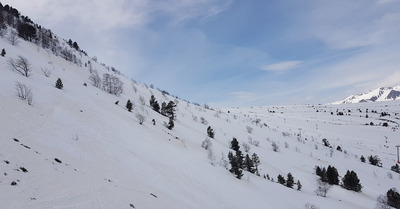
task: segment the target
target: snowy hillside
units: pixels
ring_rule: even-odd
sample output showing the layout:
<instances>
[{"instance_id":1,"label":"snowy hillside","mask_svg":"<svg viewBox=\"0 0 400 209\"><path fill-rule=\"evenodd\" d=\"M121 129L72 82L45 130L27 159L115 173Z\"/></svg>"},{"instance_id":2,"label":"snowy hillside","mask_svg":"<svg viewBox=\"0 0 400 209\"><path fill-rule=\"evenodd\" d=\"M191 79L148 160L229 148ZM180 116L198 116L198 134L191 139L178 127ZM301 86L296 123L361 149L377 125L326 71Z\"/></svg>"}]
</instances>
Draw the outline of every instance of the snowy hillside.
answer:
<instances>
[{"instance_id":1,"label":"snowy hillside","mask_svg":"<svg viewBox=\"0 0 400 209\"><path fill-rule=\"evenodd\" d=\"M400 84L399 86L391 87L384 87L369 91L365 93L354 95L352 95L343 100L332 103L334 104L340 104L357 103L370 102L381 101L385 101L400 100Z\"/></svg>"},{"instance_id":2,"label":"snowy hillside","mask_svg":"<svg viewBox=\"0 0 400 209\"><path fill-rule=\"evenodd\" d=\"M4 38L0 38L0 48L5 48L6 56L0 58L0 134L0 206L5 209L22 208L30 209L63 208L85 209L116 208L204 208L233 209L250 208L254 209L301 208L375 208L377 197L395 186L399 190L400 175L389 168L396 164L396 150L395 145L399 144L400 101L372 103L312 106L253 107L209 110L175 98L145 85L116 74L82 54L76 53L83 63L81 67L29 42L22 41L14 47ZM342 180L347 170L355 170L363 187L361 193L347 190L337 185L331 186L324 197L316 195L318 177L315 173L315 166L327 167L330 165L336 167ZM243 155L256 153L261 161L258 167L260 177L243 169L243 177L239 179L229 171L228 153L233 151L230 147L233 138L237 138ZM93 86L89 70L95 70L101 75L109 73L123 81L123 93L117 96ZM170 131L164 124L169 122L168 118L154 111L148 104L152 94L159 103L173 101L177 105L174 126ZM9 60L23 56L30 62L32 71L30 76L26 77L10 69ZM17 96L16 82L26 85L33 93L31 105ZM290 188L277 183L277 175L287 177L288 173L292 174L295 182L301 181L302 188L298 190L297 184ZM381 160L382 167L360 162L360 156L378 155ZM133 109L130 113L125 106L128 100L133 101ZM58 77L62 80L63 88L59 89L54 86ZM207 131L208 126L214 130L214 138L208 138ZM207 138L213 144L206 150L202 146ZM139 124L139 114L145 117L143 124ZM48 78L41 69L48 69L50 73ZM330 146L324 146L323 139L329 140Z\"/></svg>"}]
</instances>

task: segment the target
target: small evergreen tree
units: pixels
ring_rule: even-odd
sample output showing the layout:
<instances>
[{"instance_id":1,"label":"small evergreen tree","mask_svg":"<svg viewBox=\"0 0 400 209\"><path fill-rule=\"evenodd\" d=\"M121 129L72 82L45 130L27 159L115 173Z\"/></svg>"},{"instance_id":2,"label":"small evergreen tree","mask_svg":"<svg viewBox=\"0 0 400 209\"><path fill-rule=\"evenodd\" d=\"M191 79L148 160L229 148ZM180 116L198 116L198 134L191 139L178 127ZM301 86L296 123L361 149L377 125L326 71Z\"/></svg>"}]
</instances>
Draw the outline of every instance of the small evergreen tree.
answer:
<instances>
[{"instance_id":1,"label":"small evergreen tree","mask_svg":"<svg viewBox=\"0 0 400 209\"><path fill-rule=\"evenodd\" d=\"M6 54L6 52L4 48L3 48L1 52L1 55L3 58Z\"/></svg>"},{"instance_id":2,"label":"small evergreen tree","mask_svg":"<svg viewBox=\"0 0 400 209\"><path fill-rule=\"evenodd\" d=\"M300 191L301 191L302 187L302 185L300 181L298 180L296 184L297 184L297 190Z\"/></svg>"},{"instance_id":3,"label":"small evergreen tree","mask_svg":"<svg viewBox=\"0 0 400 209\"><path fill-rule=\"evenodd\" d=\"M207 129L207 133L210 138L214 138L214 130L209 126Z\"/></svg>"},{"instance_id":4,"label":"small evergreen tree","mask_svg":"<svg viewBox=\"0 0 400 209\"><path fill-rule=\"evenodd\" d=\"M150 105L154 111L159 112L160 112L160 108L159 104L155 98L154 94L153 96L152 94L149 103L150 101Z\"/></svg>"},{"instance_id":5,"label":"small evergreen tree","mask_svg":"<svg viewBox=\"0 0 400 209\"><path fill-rule=\"evenodd\" d=\"M329 184L334 185L338 185L339 183L339 178L337 177L339 177L337 169L333 166L328 166L326 173L327 181Z\"/></svg>"},{"instance_id":6,"label":"small evergreen tree","mask_svg":"<svg viewBox=\"0 0 400 209\"><path fill-rule=\"evenodd\" d=\"M286 186L290 188L293 188L294 183L294 179L291 173L288 173L287 175Z\"/></svg>"},{"instance_id":7,"label":"small evergreen tree","mask_svg":"<svg viewBox=\"0 0 400 209\"><path fill-rule=\"evenodd\" d=\"M362 155L361 154L360 161L364 163L366 162L366 161L365 157Z\"/></svg>"},{"instance_id":8,"label":"small evergreen tree","mask_svg":"<svg viewBox=\"0 0 400 209\"><path fill-rule=\"evenodd\" d=\"M256 153L253 153L252 157L252 161L255 167L255 172L258 177L260 175L258 169L259 164L260 166L260 162L259 158Z\"/></svg>"},{"instance_id":9,"label":"small evergreen tree","mask_svg":"<svg viewBox=\"0 0 400 209\"><path fill-rule=\"evenodd\" d=\"M350 171L348 170L346 174L342 179L343 184L342 185L345 189L350 190L357 191L355 192L360 192L362 187L361 183L360 185L360 180L359 180L357 175L354 171Z\"/></svg>"},{"instance_id":10,"label":"small evergreen tree","mask_svg":"<svg viewBox=\"0 0 400 209\"><path fill-rule=\"evenodd\" d=\"M55 87L59 89L63 89L63 84L61 79L59 78L58 78L55 84Z\"/></svg>"},{"instance_id":11,"label":"small evergreen tree","mask_svg":"<svg viewBox=\"0 0 400 209\"><path fill-rule=\"evenodd\" d=\"M248 171L252 173L254 173L255 172L254 165L252 160L248 154L246 154L244 162L245 168Z\"/></svg>"},{"instance_id":12,"label":"small evergreen tree","mask_svg":"<svg viewBox=\"0 0 400 209\"><path fill-rule=\"evenodd\" d=\"M127 104L126 102L126 107L129 112L131 112L133 108L133 106L132 102L128 99Z\"/></svg>"},{"instance_id":13,"label":"small evergreen tree","mask_svg":"<svg viewBox=\"0 0 400 209\"><path fill-rule=\"evenodd\" d=\"M230 148L236 151L237 151L241 148L240 147L239 143L235 137L233 137L233 140L231 142Z\"/></svg>"},{"instance_id":14,"label":"small evergreen tree","mask_svg":"<svg viewBox=\"0 0 400 209\"><path fill-rule=\"evenodd\" d=\"M237 153L235 157L231 151L228 154L228 159L232 169L228 170L236 176L236 178L241 179L242 175L243 176L239 161L240 161L240 158L237 157Z\"/></svg>"},{"instance_id":15,"label":"small evergreen tree","mask_svg":"<svg viewBox=\"0 0 400 209\"><path fill-rule=\"evenodd\" d=\"M397 189L393 188L387 191L387 204L392 207L399 209L400 207L400 194L395 190Z\"/></svg>"},{"instance_id":16,"label":"small evergreen tree","mask_svg":"<svg viewBox=\"0 0 400 209\"><path fill-rule=\"evenodd\" d=\"M169 122L167 128L170 130L172 130L174 126L174 122L172 118L169 118Z\"/></svg>"},{"instance_id":17,"label":"small evergreen tree","mask_svg":"<svg viewBox=\"0 0 400 209\"><path fill-rule=\"evenodd\" d=\"M380 159L377 155L373 156L372 155L368 157L370 158L368 158L371 165L382 167L382 164Z\"/></svg>"},{"instance_id":18,"label":"small evergreen tree","mask_svg":"<svg viewBox=\"0 0 400 209\"><path fill-rule=\"evenodd\" d=\"M283 185L285 185L286 182L284 177L283 176L279 174L277 178L278 182L279 183Z\"/></svg>"}]
</instances>

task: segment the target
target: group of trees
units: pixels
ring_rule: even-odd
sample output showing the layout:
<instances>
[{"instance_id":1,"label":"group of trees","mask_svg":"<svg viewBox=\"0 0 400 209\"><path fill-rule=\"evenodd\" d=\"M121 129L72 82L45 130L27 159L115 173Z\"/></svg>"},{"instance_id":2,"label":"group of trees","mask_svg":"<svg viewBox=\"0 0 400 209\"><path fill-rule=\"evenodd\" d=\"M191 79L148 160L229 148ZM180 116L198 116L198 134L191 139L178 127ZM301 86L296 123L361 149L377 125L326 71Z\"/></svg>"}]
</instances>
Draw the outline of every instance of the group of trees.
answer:
<instances>
[{"instance_id":1,"label":"group of trees","mask_svg":"<svg viewBox=\"0 0 400 209\"><path fill-rule=\"evenodd\" d=\"M171 130L174 126L175 113L176 109L176 105L173 101L169 101L168 104L165 102L162 103L161 108L160 107L160 106L154 95L151 95L151 97L149 101L150 105L154 111L158 112L159 113L164 116L169 118L169 120L168 124L165 124L166 127Z\"/></svg>"},{"instance_id":2,"label":"group of trees","mask_svg":"<svg viewBox=\"0 0 400 209\"><path fill-rule=\"evenodd\" d=\"M318 166L316 166L315 173L320 177L318 185L318 190L317 188L316 192L318 195L325 196L328 189L330 185L339 185L339 175L337 169L333 166L329 165L327 169L324 167L322 168ZM361 192L362 186L356 172L348 170L342 179L342 182L341 186L346 189L348 190L352 190L357 192Z\"/></svg>"},{"instance_id":3,"label":"group of trees","mask_svg":"<svg viewBox=\"0 0 400 209\"><path fill-rule=\"evenodd\" d=\"M249 172L254 174L259 175L258 167L260 164L260 162L259 158L256 153L253 153L250 158L249 154L246 154L246 156L243 156L242 152L240 151L240 147L239 143L235 137L231 142L230 148L236 153L234 155L232 151L229 151L228 155L228 159L231 166L230 172L233 173L239 180L243 176L243 172L241 171L245 170Z\"/></svg>"},{"instance_id":4,"label":"group of trees","mask_svg":"<svg viewBox=\"0 0 400 209\"><path fill-rule=\"evenodd\" d=\"M103 74L103 78L101 80L100 76L96 70L93 70L90 75L89 79L94 87L101 89L111 94L118 96L123 92L123 83L117 76L107 73Z\"/></svg>"},{"instance_id":5,"label":"group of trees","mask_svg":"<svg viewBox=\"0 0 400 209\"><path fill-rule=\"evenodd\" d=\"M13 46L19 43L18 39L21 38L25 40L36 44L41 47L46 49L50 49L56 56L61 55L65 59L79 65L81 64L81 60L74 54L73 49L86 55L88 54L80 49L77 43L70 40L66 42L69 47L64 45L65 41L60 41L51 31L39 25L34 23L29 17L21 15L18 10L8 5L3 6L0 2L0 36L2 37L7 34L8 34L7 38Z\"/></svg>"},{"instance_id":6,"label":"group of trees","mask_svg":"<svg viewBox=\"0 0 400 209\"><path fill-rule=\"evenodd\" d=\"M277 177L277 182L287 187L292 188L296 184L297 186L297 190L301 191L302 186L299 180L298 179L297 183L294 182L294 178L292 174L289 172L287 175L287 179L283 178L285 177L279 174Z\"/></svg>"}]
</instances>

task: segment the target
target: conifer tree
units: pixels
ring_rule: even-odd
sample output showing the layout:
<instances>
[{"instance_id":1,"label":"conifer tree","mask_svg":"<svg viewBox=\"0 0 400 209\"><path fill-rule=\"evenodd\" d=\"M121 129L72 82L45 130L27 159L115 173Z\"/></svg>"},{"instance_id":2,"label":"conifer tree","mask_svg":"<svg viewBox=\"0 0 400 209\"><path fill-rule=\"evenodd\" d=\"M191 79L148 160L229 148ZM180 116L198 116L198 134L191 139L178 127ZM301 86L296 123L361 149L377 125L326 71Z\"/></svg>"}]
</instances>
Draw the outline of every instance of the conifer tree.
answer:
<instances>
[{"instance_id":1,"label":"conifer tree","mask_svg":"<svg viewBox=\"0 0 400 209\"><path fill-rule=\"evenodd\" d=\"M252 160L248 154L246 154L244 162L245 168L248 171L252 173L254 173L255 172L254 165Z\"/></svg>"},{"instance_id":2,"label":"conifer tree","mask_svg":"<svg viewBox=\"0 0 400 209\"><path fill-rule=\"evenodd\" d=\"M127 104L126 102L126 107L129 112L131 112L133 108L133 106L132 102L128 99Z\"/></svg>"},{"instance_id":3,"label":"conifer tree","mask_svg":"<svg viewBox=\"0 0 400 209\"><path fill-rule=\"evenodd\" d=\"M59 89L63 89L63 84L61 79L59 78L58 78L55 84L55 87Z\"/></svg>"},{"instance_id":4,"label":"conifer tree","mask_svg":"<svg viewBox=\"0 0 400 209\"><path fill-rule=\"evenodd\" d=\"M297 184L297 190L300 191L301 191L302 187L302 185L300 181L298 180L296 184Z\"/></svg>"},{"instance_id":5,"label":"conifer tree","mask_svg":"<svg viewBox=\"0 0 400 209\"><path fill-rule=\"evenodd\" d=\"M1 55L3 58L6 54L6 52L4 48L3 48L1 52Z\"/></svg>"},{"instance_id":6,"label":"conifer tree","mask_svg":"<svg viewBox=\"0 0 400 209\"><path fill-rule=\"evenodd\" d=\"M284 177L283 176L279 174L277 178L278 183L283 184L281 185L285 185L286 182Z\"/></svg>"},{"instance_id":7,"label":"conifer tree","mask_svg":"<svg viewBox=\"0 0 400 209\"><path fill-rule=\"evenodd\" d=\"M228 170L236 176L236 178L241 179L242 175L243 176L239 161L241 160L236 155L235 157L231 151L228 154L228 159L232 169Z\"/></svg>"},{"instance_id":8,"label":"conifer tree","mask_svg":"<svg viewBox=\"0 0 400 209\"><path fill-rule=\"evenodd\" d=\"M207 129L207 134L210 138L214 138L214 131L211 127L210 125Z\"/></svg>"},{"instance_id":9,"label":"conifer tree","mask_svg":"<svg viewBox=\"0 0 400 209\"><path fill-rule=\"evenodd\" d=\"M387 191L387 204L392 207L396 208L400 208L400 194L395 190L397 189L393 188Z\"/></svg>"},{"instance_id":10,"label":"conifer tree","mask_svg":"<svg viewBox=\"0 0 400 209\"><path fill-rule=\"evenodd\" d=\"M360 180L359 180L357 175L354 171L350 171L348 170L346 174L342 179L343 184L342 185L345 189L350 190L357 191L355 192L360 192L362 187L361 183L360 185Z\"/></svg>"},{"instance_id":11,"label":"conifer tree","mask_svg":"<svg viewBox=\"0 0 400 209\"><path fill-rule=\"evenodd\" d=\"M160 112L160 106L156 99L155 100L155 96L153 95L151 95L150 101L150 105L154 111L159 112Z\"/></svg>"},{"instance_id":12,"label":"conifer tree","mask_svg":"<svg viewBox=\"0 0 400 209\"><path fill-rule=\"evenodd\" d=\"M326 172L327 182L332 185L338 185L339 183L338 173L337 169L333 166L331 166L329 165Z\"/></svg>"},{"instance_id":13,"label":"conifer tree","mask_svg":"<svg viewBox=\"0 0 400 209\"><path fill-rule=\"evenodd\" d=\"M255 171L256 175L260 176L258 175L260 175L258 169L259 164L260 166L260 162L259 158L256 153L253 153L252 157L252 161L255 167Z\"/></svg>"},{"instance_id":14,"label":"conifer tree","mask_svg":"<svg viewBox=\"0 0 400 209\"><path fill-rule=\"evenodd\" d=\"M238 151L240 148L239 143L235 137L233 137L233 140L231 142L230 148L236 151Z\"/></svg>"},{"instance_id":15,"label":"conifer tree","mask_svg":"<svg viewBox=\"0 0 400 209\"><path fill-rule=\"evenodd\" d=\"M172 129L174 126L174 122L172 118L169 118L169 122L167 127L169 130L173 130Z\"/></svg>"},{"instance_id":16,"label":"conifer tree","mask_svg":"<svg viewBox=\"0 0 400 209\"><path fill-rule=\"evenodd\" d=\"M294 179L291 173L288 173L287 175L286 186L290 188L293 188L294 183Z\"/></svg>"}]
</instances>

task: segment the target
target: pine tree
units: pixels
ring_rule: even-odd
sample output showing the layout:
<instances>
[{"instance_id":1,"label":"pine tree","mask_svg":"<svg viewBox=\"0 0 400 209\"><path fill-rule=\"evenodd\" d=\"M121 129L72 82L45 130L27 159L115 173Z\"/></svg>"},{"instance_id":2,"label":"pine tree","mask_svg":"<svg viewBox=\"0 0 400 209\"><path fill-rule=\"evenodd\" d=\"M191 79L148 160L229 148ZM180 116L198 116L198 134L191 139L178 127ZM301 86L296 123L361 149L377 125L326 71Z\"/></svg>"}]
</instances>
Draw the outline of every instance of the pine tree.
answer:
<instances>
[{"instance_id":1,"label":"pine tree","mask_svg":"<svg viewBox=\"0 0 400 209\"><path fill-rule=\"evenodd\" d=\"M3 48L1 52L1 55L3 58L6 54L6 52L4 48Z\"/></svg>"},{"instance_id":2,"label":"pine tree","mask_svg":"<svg viewBox=\"0 0 400 209\"><path fill-rule=\"evenodd\" d=\"M291 173L288 173L287 175L286 186L290 188L293 188L294 183L294 179Z\"/></svg>"},{"instance_id":3,"label":"pine tree","mask_svg":"<svg viewBox=\"0 0 400 209\"><path fill-rule=\"evenodd\" d=\"M207 129L207 133L210 138L214 138L214 131L211 127L210 125Z\"/></svg>"},{"instance_id":4,"label":"pine tree","mask_svg":"<svg viewBox=\"0 0 400 209\"><path fill-rule=\"evenodd\" d=\"M63 84L61 79L59 78L58 78L55 84L55 87L59 89L63 89Z\"/></svg>"},{"instance_id":5,"label":"pine tree","mask_svg":"<svg viewBox=\"0 0 400 209\"><path fill-rule=\"evenodd\" d=\"M259 164L260 166L260 162L259 158L256 153L253 153L252 157L252 161L255 167L255 171L257 176L258 176L260 175L258 169Z\"/></svg>"},{"instance_id":6,"label":"pine tree","mask_svg":"<svg viewBox=\"0 0 400 209\"><path fill-rule=\"evenodd\" d=\"M155 96L153 95L151 95L150 101L150 105L154 111L159 112L160 112L160 106L156 99L155 100Z\"/></svg>"},{"instance_id":7,"label":"pine tree","mask_svg":"<svg viewBox=\"0 0 400 209\"><path fill-rule=\"evenodd\" d=\"M296 184L297 184L297 190L300 191L301 191L302 187L302 185L300 181L298 180Z\"/></svg>"},{"instance_id":8,"label":"pine tree","mask_svg":"<svg viewBox=\"0 0 400 209\"><path fill-rule=\"evenodd\" d=\"M231 169L229 171L235 175L236 175L236 178L241 179L242 175L243 177L242 171L239 164L240 164L239 161L240 160L236 155L235 157L231 151L228 154L228 159L231 166Z\"/></svg>"},{"instance_id":9,"label":"pine tree","mask_svg":"<svg viewBox=\"0 0 400 209\"><path fill-rule=\"evenodd\" d=\"M239 143L235 137L234 136L232 142L231 140L231 144L230 148L236 151L238 151L240 148Z\"/></svg>"},{"instance_id":10,"label":"pine tree","mask_svg":"<svg viewBox=\"0 0 400 209\"><path fill-rule=\"evenodd\" d=\"M387 191L387 204L392 207L399 209L400 207L400 194L395 190L397 189L393 188Z\"/></svg>"},{"instance_id":11,"label":"pine tree","mask_svg":"<svg viewBox=\"0 0 400 209\"><path fill-rule=\"evenodd\" d=\"M360 192L362 187L361 183L360 185L360 180L359 180L357 175L354 171L350 171L348 170L346 174L342 179L343 184L342 185L345 189L350 190L357 191L355 192Z\"/></svg>"},{"instance_id":12,"label":"pine tree","mask_svg":"<svg viewBox=\"0 0 400 209\"><path fill-rule=\"evenodd\" d=\"M326 173L327 181L329 184L334 185L338 185L339 183L339 178L337 177L339 177L337 169L334 167L328 166Z\"/></svg>"},{"instance_id":13,"label":"pine tree","mask_svg":"<svg viewBox=\"0 0 400 209\"><path fill-rule=\"evenodd\" d=\"M126 104L126 107L129 112L131 112L133 108L133 105L129 99L128 100Z\"/></svg>"},{"instance_id":14,"label":"pine tree","mask_svg":"<svg viewBox=\"0 0 400 209\"><path fill-rule=\"evenodd\" d=\"M248 154L246 154L244 162L246 170L252 173L254 173L255 172L254 165L252 160Z\"/></svg>"},{"instance_id":15,"label":"pine tree","mask_svg":"<svg viewBox=\"0 0 400 209\"><path fill-rule=\"evenodd\" d=\"M360 161L364 163L366 162L366 161L365 157L362 155L361 154Z\"/></svg>"},{"instance_id":16,"label":"pine tree","mask_svg":"<svg viewBox=\"0 0 400 209\"><path fill-rule=\"evenodd\" d=\"M174 122L172 118L169 118L169 122L167 127L169 130L173 130L172 129L174 126Z\"/></svg>"},{"instance_id":17,"label":"pine tree","mask_svg":"<svg viewBox=\"0 0 400 209\"><path fill-rule=\"evenodd\" d=\"M283 185L285 185L285 181L286 182L284 177L283 176L279 174L277 178L278 182L279 183Z\"/></svg>"}]
</instances>

